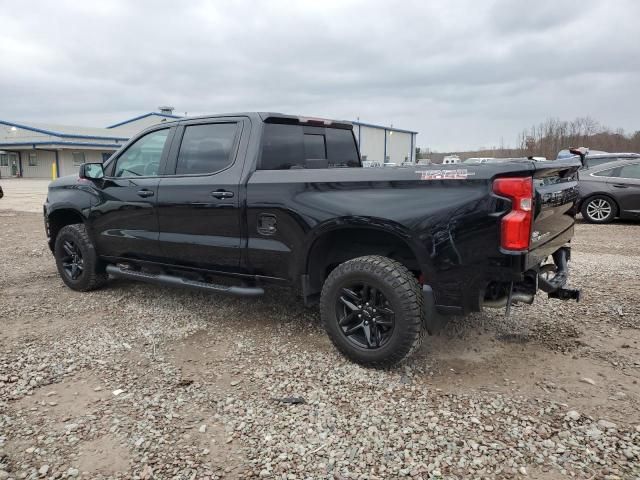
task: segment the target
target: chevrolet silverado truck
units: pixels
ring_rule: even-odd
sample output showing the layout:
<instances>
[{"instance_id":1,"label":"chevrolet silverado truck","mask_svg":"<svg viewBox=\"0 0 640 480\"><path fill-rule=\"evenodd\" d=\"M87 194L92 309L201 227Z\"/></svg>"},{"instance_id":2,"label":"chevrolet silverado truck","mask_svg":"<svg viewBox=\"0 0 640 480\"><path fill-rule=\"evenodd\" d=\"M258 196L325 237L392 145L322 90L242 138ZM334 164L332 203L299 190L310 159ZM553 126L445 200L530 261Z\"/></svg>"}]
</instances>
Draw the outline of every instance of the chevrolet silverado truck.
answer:
<instances>
[{"instance_id":1,"label":"chevrolet silverado truck","mask_svg":"<svg viewBox=\"0 0 640 480\"><path fill-rule=\"evenodd\" d=\"M447 315L463 315L489 307L510 308L514 302L531 303L539 289L557 299L578 299L579 291L565 288L574 226L574 206L577 196L576 173L581 164L578 156L556 161L537 161L525 158L480 165L417 165L392 168L364 168L350 123L269 113L246 113L181 119L148 128L130 140L106 162L82 164L78 175L60 178L50 184L44 211L47 238L63 282L72 289L84 292L102 287L110 276L244 296L261 296L269 283L293 288L307 305L318 305L323 325L335 346L347 357L366 366L383 367L401 362L418 347L425 331L433 331Z\"/></svg>"}]
</instances>

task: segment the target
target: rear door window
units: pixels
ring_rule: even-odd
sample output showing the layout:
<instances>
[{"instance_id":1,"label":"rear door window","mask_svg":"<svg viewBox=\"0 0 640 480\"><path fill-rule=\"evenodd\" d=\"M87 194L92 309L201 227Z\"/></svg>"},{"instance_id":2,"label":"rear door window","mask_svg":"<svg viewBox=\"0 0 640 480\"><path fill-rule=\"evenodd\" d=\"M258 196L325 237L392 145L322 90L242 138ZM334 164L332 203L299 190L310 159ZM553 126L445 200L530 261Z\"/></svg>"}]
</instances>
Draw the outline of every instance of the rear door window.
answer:
<instances>
[{"instance_id":1,"label":"rear door window","mask_svg":"<svg viewBox=\"0 0 640 480\"><path fill-rule=\"evenodd\" d=\"M233 163L232 153L238 128L236 123L215 123L211 124L187 125L185 129L178 155L176 170L176 175L203 174L212 174L224 169Z\"/></svg>"},{"instance_id":2,"label":"rear door window","mask_svg":"<svg viewBox=\"0 0 640 480\"><path fill-rule=\"evenodd\" d=\"M610 177L614 177L618 176L619 168L613 168L609 169L603 170L596 172L595 172L591 175L595 176Z\"/></svg>"},{"instance_id":3,"label":"rear door window","mask_svg":"<svg viewBox=\"0 0 640 480\"><path fill-rule=\"evenodd\" d=\"M633 179L640 179L640 163L636 164L632 164L626 165L621 167L620 172L618 176L622 178Z\"/></svg>"}]
</instances>

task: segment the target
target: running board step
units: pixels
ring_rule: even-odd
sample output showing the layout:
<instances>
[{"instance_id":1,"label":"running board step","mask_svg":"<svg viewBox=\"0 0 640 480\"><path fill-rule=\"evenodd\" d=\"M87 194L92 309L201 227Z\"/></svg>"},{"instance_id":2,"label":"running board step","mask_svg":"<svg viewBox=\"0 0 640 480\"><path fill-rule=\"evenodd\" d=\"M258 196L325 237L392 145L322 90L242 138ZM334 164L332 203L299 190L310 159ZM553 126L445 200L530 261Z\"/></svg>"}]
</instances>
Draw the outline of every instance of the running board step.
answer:
<instances>
[{"instance_id":1,"label":"running board step","mask_svg":"<svg viewBox=\"0 0 640 480\"><path fill-rule=\"evenodd\" d=\"M251 287L227 286L187 279L176 276L164 274L154 274L137 271L119 267L116 265L106 265L106 272L114 277L137 280L156 284L190 288L203 291L231 294L241 296L259 296L265 293L262 287Z\"/></svg>"}]
</instances>

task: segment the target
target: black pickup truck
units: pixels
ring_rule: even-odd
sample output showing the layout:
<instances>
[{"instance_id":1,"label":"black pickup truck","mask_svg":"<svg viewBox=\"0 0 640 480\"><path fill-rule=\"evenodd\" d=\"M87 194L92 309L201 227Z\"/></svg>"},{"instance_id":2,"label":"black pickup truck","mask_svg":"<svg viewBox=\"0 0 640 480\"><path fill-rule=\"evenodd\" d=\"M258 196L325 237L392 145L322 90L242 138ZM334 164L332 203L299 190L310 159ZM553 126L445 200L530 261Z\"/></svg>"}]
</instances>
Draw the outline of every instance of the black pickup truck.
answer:
<instances>
[{"instance_id":1,"label":"black pickup truck","mask_svg":"<svg viewBox=\"0 0 640 480\"><path fill-rule=\"evenodd\" d=\"M246 296L262 295L266 284L281 284L295 289L307 305L319 304L323 324L336 347L354 361L371 366L391 366L408 356L419 344L425 331L433 330L447 314L462 315L488 307L510 307L513 302L531 303L538 288L559 299L578 299L579 291L566 289L570 243L574 230L574 204L577 197L576 172L581 165L579 157L544 162L524 159L481 165L418 165L393 168L363 168L350 123L268 113L247 113L183 119L151 127L135 136L104 164L82 164L79 174L51 182L44 211L48 241L64 283L74 290L87 291L100 287L111 276Z\"/></svg>"}]
</instances>

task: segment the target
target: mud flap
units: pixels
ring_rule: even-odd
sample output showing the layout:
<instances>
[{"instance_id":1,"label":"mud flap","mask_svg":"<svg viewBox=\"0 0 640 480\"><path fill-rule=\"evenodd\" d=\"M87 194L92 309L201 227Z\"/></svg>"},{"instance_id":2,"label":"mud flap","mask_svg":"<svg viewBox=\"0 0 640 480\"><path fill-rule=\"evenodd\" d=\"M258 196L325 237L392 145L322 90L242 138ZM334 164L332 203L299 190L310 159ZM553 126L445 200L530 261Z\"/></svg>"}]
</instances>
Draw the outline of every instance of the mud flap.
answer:
<instances>
[{"instance_id":1,"label":"mud flap","mask_svg":"<svg viewBox=\"0 0 640 480\"><path fill-rule=\"evenodd\" d=\"M440 332L446 324L447 320L445 315L440 314L437 310L435 302L435 297L432 288L428 285L424 284L422 288L423 298L423 306L424 310L423 315L423 320L425 327L430 335L433 335Z\"/></svg>"}]
</instances>

